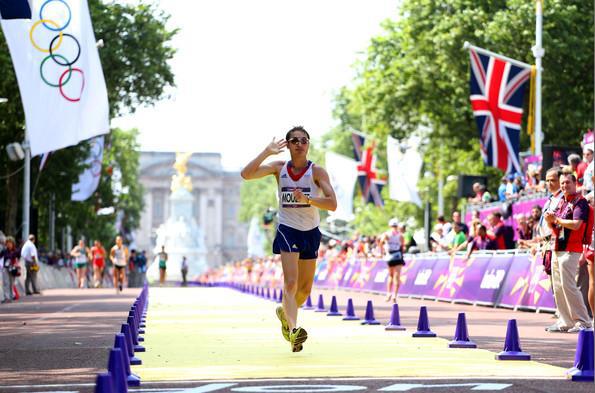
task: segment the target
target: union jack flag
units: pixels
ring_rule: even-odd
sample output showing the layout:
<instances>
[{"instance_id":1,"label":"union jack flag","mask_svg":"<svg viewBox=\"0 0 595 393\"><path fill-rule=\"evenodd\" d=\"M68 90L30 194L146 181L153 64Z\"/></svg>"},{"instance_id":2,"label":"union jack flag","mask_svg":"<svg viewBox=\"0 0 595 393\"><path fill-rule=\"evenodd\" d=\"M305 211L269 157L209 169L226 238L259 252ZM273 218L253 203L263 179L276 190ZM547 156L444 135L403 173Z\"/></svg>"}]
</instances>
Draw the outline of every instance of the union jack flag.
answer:
<instances>
[{"instance_id":1,"label":"union jack flag","mask_svg":"<svg viewBox=\"0 0 595 393\"><path fill-rule=\"evenodd\" d=\"M470 98L473 111L479 131L481 153L486 165L497 167L506 173L521 173L521 166L519 160L520 133L523 109L523 101L525 85L530 76L531 69L519 66L498 58L470 49L471 67L470 89L471 93Z\"/></svg>"},{"instance_id":2,"label":"union jack flag","mask_svg":"<svg viewBox=\"0 0 595 393\"><path fill-rule=\"evenodd\" d=\"M365 136L353 131L352 136L354 156L358 164L358 181L362 194L363 199L365 203L373 203L377 206L384 207L384 202L381 193L383 187L387 182L379 178L375 167L376 163L376 158L374 154L374 144L364 149L365 141Z\"/></svg>"}]
</instances>

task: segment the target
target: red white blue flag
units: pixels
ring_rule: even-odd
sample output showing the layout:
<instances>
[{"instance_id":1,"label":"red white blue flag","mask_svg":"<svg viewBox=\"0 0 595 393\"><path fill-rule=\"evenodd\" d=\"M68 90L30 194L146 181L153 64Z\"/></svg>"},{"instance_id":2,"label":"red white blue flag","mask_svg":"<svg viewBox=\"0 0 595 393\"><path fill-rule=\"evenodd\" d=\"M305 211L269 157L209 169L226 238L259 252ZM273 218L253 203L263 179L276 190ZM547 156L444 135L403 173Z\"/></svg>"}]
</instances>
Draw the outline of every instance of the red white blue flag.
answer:
<instances>
[{"instance_id":1,"label":"red white blue flag","mask_svg":"<svg viewBox=\"0 0 595 393\"><path fill-rule=\"evenodd\" d=\"M471 62L470 95L471 104L478 128L480 140L481 153L486 165L496 167L507 173L521 173L521 166L519 160L520 134L523 109L523 101L525 86L532 70L528 67L522 67L497 57L482 53L471 48L470 53Z\"/></svg>"},{"instance_id":2,"label":"red white blue flag","mask_svg":"<svg viewBox=\"0 0 595 393\"><path fill-rule=\"evenodd\" d=\"M354 156L357 162L358 180L362 194L363 199L365 203L373 203L377 206L384 206L384 202L381 193L382 189L387 182L379 178L376 168L376 158L374 154L374 144L365 148L365 135L353 132L352 136Z\"/></svg>"}]
</instances>

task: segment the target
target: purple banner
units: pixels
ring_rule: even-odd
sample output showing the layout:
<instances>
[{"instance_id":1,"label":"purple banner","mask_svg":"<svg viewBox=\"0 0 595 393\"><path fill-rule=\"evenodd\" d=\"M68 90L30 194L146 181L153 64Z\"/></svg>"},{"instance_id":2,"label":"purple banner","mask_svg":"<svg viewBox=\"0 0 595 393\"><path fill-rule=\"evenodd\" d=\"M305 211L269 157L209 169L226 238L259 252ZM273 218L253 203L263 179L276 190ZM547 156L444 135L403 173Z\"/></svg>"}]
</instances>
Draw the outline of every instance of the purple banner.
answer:
<instances>
[{"instance_id":1,"label":"purple banner","mask_svg":"<svg viewBox=\"0 0 595 393\"><path fill-rule=\"evenodd\" d=\"M555 306L549 276L544 273L542 264L539 255L535 257L528 255L516 255L507 275L505 283L502 289L502 296L499 304L504 306L515 307L538 308L555 308Z\"/></svg>"}]
</instances>

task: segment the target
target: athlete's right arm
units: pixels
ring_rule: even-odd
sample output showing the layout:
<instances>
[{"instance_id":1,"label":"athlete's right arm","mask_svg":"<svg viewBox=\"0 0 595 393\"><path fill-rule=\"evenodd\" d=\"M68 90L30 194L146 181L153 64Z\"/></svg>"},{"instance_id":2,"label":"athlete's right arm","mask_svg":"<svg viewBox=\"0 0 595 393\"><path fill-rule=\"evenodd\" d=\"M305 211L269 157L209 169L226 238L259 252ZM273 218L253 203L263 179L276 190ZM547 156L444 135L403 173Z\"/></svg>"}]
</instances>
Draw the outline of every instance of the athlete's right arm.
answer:
<instances>
[{"instance_id":1,"label":"athlete's right arm","mask_svg":"<svg viewBox=\"0 0 595 393\"><path fill-rule=\"evenodd\" d=\"M287 146L287 140L281 140L277 141L273 138L272 142L254 159L243 168L241 172L241 177L247 180L260 178L268 175L275 174L277 171L279 166L279 162L275 162L266 164L262 164L263 161L270 156L278 154L284 151L283 149Z\"/></svg>"}]
</instances>

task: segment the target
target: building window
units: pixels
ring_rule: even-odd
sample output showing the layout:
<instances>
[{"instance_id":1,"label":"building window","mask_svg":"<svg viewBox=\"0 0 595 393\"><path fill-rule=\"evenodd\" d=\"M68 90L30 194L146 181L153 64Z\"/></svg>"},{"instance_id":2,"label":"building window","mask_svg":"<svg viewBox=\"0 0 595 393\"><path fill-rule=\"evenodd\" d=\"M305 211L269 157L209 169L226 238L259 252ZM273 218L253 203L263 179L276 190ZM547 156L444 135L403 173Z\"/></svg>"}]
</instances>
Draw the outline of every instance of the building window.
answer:
<instances>
[{"instance_id":1,"label":"building window","mask_svg":"<svg viewBox=\"0 0 595 393\"><path fill-rule=\"evenodd\" d=\"M153 206L152 219L153 223L158 224L162 223L163 222L164 212L164 201L163 194L161 193L154 193L153 196Z\"/></svg>"}]
</instances>

